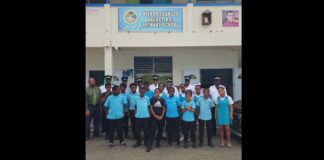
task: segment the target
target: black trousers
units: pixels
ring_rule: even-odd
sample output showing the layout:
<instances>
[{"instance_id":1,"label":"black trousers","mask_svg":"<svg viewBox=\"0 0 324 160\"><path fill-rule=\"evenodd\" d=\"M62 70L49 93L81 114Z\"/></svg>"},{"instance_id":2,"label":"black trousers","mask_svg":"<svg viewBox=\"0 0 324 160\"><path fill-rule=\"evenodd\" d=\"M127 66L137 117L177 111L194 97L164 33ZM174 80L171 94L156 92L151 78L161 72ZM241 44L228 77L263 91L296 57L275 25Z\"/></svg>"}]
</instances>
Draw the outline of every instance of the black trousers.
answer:
<instances>
[{"instance_id":1,"label":"black trousers","mask_svg":"<svg viewBox=\"0 0 324 160\"><path fill-rule=\"evenodd\" d=\"M211 143L212 141L212 131L211 133L212 121L214 120L208 120L206 121L198 119L199 123L199 142L202 143L203 143L204 127L205 123L206 124L207 132L208 143Z\"/></svg>"},{"instance_id":2,"label":"black trousers","mask_svg":"<svg viewBox=\"0 0 324 160\"><path fill-rule=\"evenodd\" d=\"M127 115L127 111L124 116L123 124L124 136L127 137L128 137L128 129L129 115Z\"/></svg>"},{"instance_id":3,"label":"black trousers","mask_svg":"<svg viewBox=\"0 0 324 160\"><path fill-rule=\"evenodd\" d=\"M109 142L113 143L114 135L114 131L117 130L117 133L120 143L123 142L124 138L123 140L122 126L123 118L119 118L121 119L108 119L109 125L109 129L108 127L109 133Z\"/></svg>"},{"instance_id":4,"label":"black trousers","mask_svg":"<svg viewBox=\"0 0 324 160\"><path fill-rule=\"evenodd\" d=\"M150 131L149 136L150 140L149 140L150 145L153 145L153 142L156 136L156 143L160 143L160 142L162 138L163 130L164 126L164 122L165 122L164 118L160 120L158 120L153 117L152 117L150 121L151 126L150 127ZM157 136L156 133L156 129L157 131Z\"/></svg>"},{"instance_id":5,"label":"black trousers","mask_svg":"<svg viewBox=\"0 0 324 160\"><path fill-rule=\"evenodd\" d=\"M99 104L94 105L90 105L89 103L88 107L89 113L90 111L90 116L88 121L90 121L85 125L87 125L86 128L87 129L86 134L87 132L86 136L90 137L90 124L93 118L94 124L93 122L94 128L94 136L99 135L100 118L101 117L100 115L101 111L100 113L101 108L100 108Z\"/></svg>"},{"instance_id":6,"label":"black trousers","mask_svg":"<svg viewBox=\"0 0 324 160\"><path fill-rule=\"evenodd\" d=\"M182 131L184 135L184 142L188 142L188 137L190 131L191 140L192 142L196 142L195 129L195 121L191 122L183 121L182 119Z\"/></svg>"},{"instance_id":7,"label":"black trousers","mask_svg":"<svg viewBox=\"0 0 324 160\"><path fill-rule=\"evenodd\" d=\"M137 143L140 144L141 144L141 131L145 132L144 133L144 142L147 144L149 137L149 133L148 135L149 130L148 126L149 118L135 118L136 135Z\"/></svg>"},{"instance_id":8,"label":"black trousers","mask_svg":"<svg viewBox=\"0 0 324 160\"><path fill-rule=\"evenodd\" d=\"M133 136L135 138L136 138L136 134L135 119L135 115L134 110L129 110L129 117L131 125Z\"/></svg>"},{"instance_id":9,"label":"black trousers","mask_svg":"<svg viewBox=\"0 0 324 160\"><path fill-rule=\"evenodd\" d=\"M212 116L212 120L211 124L212 122L211 130L212 136L216 136L216 124L215 111L215 107L212 107L211 110Z\"/></svg>"},{"instance_id":10,"label":"black trousers","mask_svg":"<svg viewBox=\"0 0 324 160\"><path fill-rule=\"evenodd\" d=\"M107 132L106 129L108 128L108 124L105 112L105 108L103 104L102 107L102 112L101 110L102 114L100 115L102 115L101 119L102 129L101 131L103 132Z\"/></svg>"},{"instance_id":11,"label":"black trousers","mask_svg":"<svg viewBox=\"0 0 324 160\"><path fill-rule=\"evenodd\" d=\"M180 144L180 134L179 123L179 119L178 117L176 118L166 118L167 126L167 135L168 143L172 143L173 136L175 136L175 137L177 144Z\"/></svg>"}]
</instances>

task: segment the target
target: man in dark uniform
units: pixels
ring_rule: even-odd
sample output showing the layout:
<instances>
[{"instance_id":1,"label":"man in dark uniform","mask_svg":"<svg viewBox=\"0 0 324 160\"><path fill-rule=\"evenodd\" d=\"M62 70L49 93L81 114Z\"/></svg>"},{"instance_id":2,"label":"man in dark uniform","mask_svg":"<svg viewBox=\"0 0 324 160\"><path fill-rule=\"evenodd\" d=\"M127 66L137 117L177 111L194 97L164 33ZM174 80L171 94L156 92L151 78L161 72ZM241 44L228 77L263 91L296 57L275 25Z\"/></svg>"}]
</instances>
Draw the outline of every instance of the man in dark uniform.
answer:
<instances>
[{"instance_id":1,"label":"man in dark uniform","mask_svg":"<svg viewBox=\"0 0 324 160\"><path fill-rule=\"evenodd\" d=\"M107 115L105 113L105 108L106 107L102 106L103 110L102 111L102 132L105 132L106 134L105 140L107 140L110 138L108 137L109 133L108 135L109 124L106 117ZM102 103L103 105L106 101L108 97L108 96L112 95L111 86L111 84L110 83L106 83L105 86L106 92L102 93Z\"/></svg>"}]
</instances>

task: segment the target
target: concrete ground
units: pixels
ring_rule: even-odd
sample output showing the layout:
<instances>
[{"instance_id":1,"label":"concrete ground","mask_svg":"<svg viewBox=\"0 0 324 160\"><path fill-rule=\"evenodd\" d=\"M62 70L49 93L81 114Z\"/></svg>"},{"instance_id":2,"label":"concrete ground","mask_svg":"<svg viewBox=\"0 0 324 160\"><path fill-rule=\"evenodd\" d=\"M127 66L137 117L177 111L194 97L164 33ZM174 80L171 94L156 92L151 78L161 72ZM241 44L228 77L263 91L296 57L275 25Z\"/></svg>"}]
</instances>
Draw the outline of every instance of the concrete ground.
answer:
<instances>
[{"instance_id":1,"label":"concrete ground","mask_svg":"<svg viewBox=\"0 0 324 160\"><path fill-rule=\"evenodd\" d=\"M191 147L191 143L189 143L189 147L187 149L183 148L183 143L181 143L181 148L176 148L174 141L172 146L168 146L167 141L162 139L161 144L161 148L157 148L156 149L154 145L152 152L146 152L145 148L143 144L137 148L132 148L132 145L135 144L135 140L126 140L127 146L122 146L119 144L119 140L114 140L115 146L113 147L108 147L108 143L104 140L104 136L86 141L86 160L176 160L174 159L181 160L241 160L241 143L240 139L232 135L231 139L233 148L220 147L219 144L219 135L218 135L212 139L213 143L215 146L214 148L210 148L207 144L207 138L205 134L204 139L204 147L195 149ZM198 132L196 132L197 141L198 139Z\"/></svg>"}]
</instances>

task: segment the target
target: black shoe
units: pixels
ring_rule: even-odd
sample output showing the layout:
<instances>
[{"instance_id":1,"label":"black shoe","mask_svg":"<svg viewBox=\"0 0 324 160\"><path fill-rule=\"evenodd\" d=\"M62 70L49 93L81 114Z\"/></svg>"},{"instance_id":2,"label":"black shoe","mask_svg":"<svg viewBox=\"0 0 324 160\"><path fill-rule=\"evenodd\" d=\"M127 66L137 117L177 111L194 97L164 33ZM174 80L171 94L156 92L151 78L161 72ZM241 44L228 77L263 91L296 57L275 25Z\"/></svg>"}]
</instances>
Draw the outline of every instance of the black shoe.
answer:
<instances>
[{"instance_id":1,"label":"black shoe","mask_svg":"<svg viewBox=\"0 0 324 160\"><path fill-rule=\"evenodd\" d=\"M137 143L132 146L134 148L135 148L141 145L140 143Z\"/></svg>"},{"instance_id":2,"label":"black shoe","mask_svg":"<svg viewBox=\"0 0 324 160\"><path fill-rule=\"evenodd\" d=\"M188 148L188 142L184 142L184 148Z\"/></svg>"},{"instance_id":3,"label":"black shoe","mask_svg":"<svg viewBox=\"0 0 324 160\"><path fill-rule=\"evenodd\" d=\"M176 147L179 148L181 147L179 142L178 144L177 142Z\"/></svg>"},{"instance_id":4,"label":"black shoe","mask_svg":"<svg viewBox=\"0 0 324 160\"><path fill-rule=\"evenodd\" d=\"M196 142L193 142L192 145L193 148L197 148L197 146Z\"/></svg>"},{"instance_id":5,"label":"black shoe","mask_svg":"<svg viewBox=\"0 0 324 160\"><path fill-rule=\"evenodd\" d=\"M156 148L160 148L160 143L156 143Z\"/></svg>"},{"instance_id":6,"label":"black shoe","mask_svg":"<svg viewBox=\"0 0 324 160\"><path fill-rule=\"evenodd\" d=\"M200 142L198 145L198 147L202 147L203 146L203 142Z\"/></svg>"},{"instance_id":7,"label":"black shoe","mask_svg":"<svg viewBox=\"0 0 324 160\"><path fill-rule=\"evenodd\" d=\"M208 143L208 147L209 146L212 148L214 148L214 145L212 143Z\"/></svg>"},{"instance_id":8,"label":"black shoe","mask_svg":"<svg viewBox=\"0 0 324 160\"><path fill-rule=\"evenodd\" d=\"M151 147L149 145L146 149L146 152L150 152L151 151Z\"/></svg>"}]
</instances>

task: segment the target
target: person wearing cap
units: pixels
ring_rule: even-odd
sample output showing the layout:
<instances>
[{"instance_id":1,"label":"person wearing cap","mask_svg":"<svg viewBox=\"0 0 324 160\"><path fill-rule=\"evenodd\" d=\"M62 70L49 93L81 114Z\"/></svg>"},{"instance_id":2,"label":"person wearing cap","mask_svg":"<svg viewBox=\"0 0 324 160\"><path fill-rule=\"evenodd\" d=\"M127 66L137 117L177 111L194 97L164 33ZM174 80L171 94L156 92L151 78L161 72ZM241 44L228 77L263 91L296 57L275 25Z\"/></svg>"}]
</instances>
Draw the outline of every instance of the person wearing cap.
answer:
<instances>
[{"instance_id":1,"label":"person wearing cap","mask_svg":"<svg viewBox=\"0 0 324 160\"><path fill-rule=\"evenodd\" d=\"M129 113L129 117L131 125L133 135L133 139L136 139L136 135L135 118L135 100L139 95L140 94L136 92L137 86L135 83L131 83L130 86L131 92L127 94L128 106Z\"/></svg>"},{"instance_id":2,"label":"person wearing cap","mask_svg":"<svg viewBox=\"0 0 324 160\"><path fill-rule=\"evenodd\" d=\"M190 85L190 81L191 77L189 76L184 76L185 83L184 84L185 90L189 90L190 89L194 94L195 92L195 86L191 84Z\"/></svg>"},{"instance_id":3,"label":"person wearing cap","mask_svg":"<svg viewBox=\"0 0 324 160\"><path fill-rule=\"evenodd\" d=\"M104 84L99 87L101 91L101 93L105 93L106 91L106 86L105 88L106 83L110 83L111 85L112 76L110 75L106 75L104 78ZM112 86L113 88L113 85Z\"/></svg>"},{"instance_id":4,"label":"person wearing cap","mask_svg":"<svg viewBox=\"0 0 324 160\"><path fill-rule=\"evenodd\" d=\"M174 95L175 89L174 87L170 87L168 90L168 95L165 99L166 105L166 112L167 130L168 144L172 146L173 134L175 137L177 145L175 146L180 147L180 127L179 129L180 123L179 118L181 110L181 106L180 99Z\"/></svg>"},{"instance_id":5,"label":"person wearing cap","mask_svg":"<svg viewBox=\"0 0 324 160\"><path fill-rule=\"evenodd\" d=\"M150 101L150 112L152 116L150 122L151 122L150 131L150 138L149 142L151 146L153 146L153 142L156 136L156 146L158 149L160 146L160 142L162 138L163 131L165 120L164 122L165 106L165 101L160 96L160 92L159 88L156 88L155 91L154 96ZM156 130L158 131L157 136L156 134Z\"/></svg>"},{"instance_id":6,"label":"person wearing cap","mask_svg":"<svg viewBox=\"0 0 324 160\"><path fill-rule=\"evenodd\" d=\"M150 88L149 90L150 85L149 82L145 81L144 84L145 93L143 94L148 97L149 97L150 100L154 95L154 93Z\"/></svg>"},{"instance_id":7,"label":"person wearing cap","mask_svg":"<svg viewBox=\"0 0 324 160\"><path fill-rule=\"evenodd\" d=\"M203 97L199 99L196 103L197 111L198 115L199 129L199 142L198 147L202 147L203 145L204 130L204 126L206 126L207 130L207 132L208 146L213 147L215 146L212 143L212 131L211 133L212 125L212 114L211 109L215 107L213 100L210 98L209 94L209 90L208 88L204 88L203 93Z\"/></svg>"},{"instance_id":8,"label":"person wearing cap","mask_svg":"<svg viewBox=\"0 0 324 160\"><path fill-rule=\"evenodd\" d=\"M220 84L221 86L222 81L222 77L217 75L215 76L214 77L214 85L213 85L209 87L210 95L212 99L214 102L215 104L217 99L217 98L219 95L217 88ZM216 136L216 123L215 112L215 108L212 108L212 135L215 136ZM227 95L226 88L225 89L225 95Z\"/></svg>"},{"instance_id":9,"label":"person wearing cap","mask_svg":"<svg viewBox=\"0 0 324 160\"><path fill-rule=\"evenodd\" d=\"M196 106L193 100L192 99L192 92L191 90L187 90L185 93L186 100L181 103L182 115L182 124L181 122L182 128L182 132L184 135L184 148L188 148L188 132L190 132L191 139L193 148L196 148L197 144L196 146L195 126L195 110Z\"/></svg>"},{"instance_id":10,"label":"person wearing cap","mask_svg":"<svg viewBox=\"0 0 324 160\"><path fill-rule=\"evenodd\" d=\"M88 82L89 86L86 89L86 101L88 106L89 114L90 112L90 117L89 122L86 127L86 138L89 139L90 137L90 125L92 118L94 122L94 137L99 137L100 135L99 128L100 124L101 104L102 104L101 99L101 93L100 89L96 86L96 82L94 78L89 78Z\"/></svg>"},{"instance_id":11,"label":"person wearing cap","mask_svg":"<svg viewBox=\"0 0 324 160\"><path fill-rule=\"evenodd\" d=\"M123 129L125 138L127 139L129 138L128 133L128 129L129 113L129 108L128 106L124 108ZM119 93L123 96L124 96L125 99L127 99L126 86L124 83L121 83L120 86L121 93Z\"/></svg>"},{"instance_id":12,"label":"person wearing cap","mask_svg":"<svg viewBox=\"0 0 324 160\"><path fill-rule=\"evenodd\" d=\"M109 124L106 117L107 115L105 113L105 109L104 105L102 105L102 132L105 132L106 134L105 140L108 140L109 138L108 127L109 129ZM102 104L104 104L106 101L108 97L108 96L112 95L111 86L111 84L110 83L106 83L105 86L106 92L102 93Z\"/></svg>"},{"instance_id":13,"label":"person wearing cap","mask_svg":"<svg viewBox=\"0 0 324 160\"><path fill-rule=\"evenodd\" d=\"M159 81L158 83L159 79L159 76L157 75L153 75L152 78L153 78L153 82L149 87L149 88L154 94L155 89L158 88L159 88Z\"/></svg>"},{"instance_id":14,"label":"person wearing cap","mask_svg":"<svg viewBox=\"0 0 324 160\"><path fill-rule=\"evenodd\" d=\"M218 91L220 96L217 97L216 104L216 113L217 123L220 127L220 146L223 147L224 147L224 129L226 133L226 135L227 147L230 148L232 147L230 139L230 129L229 125L230 125L233 119L233 101L231 97L225 94L225 86L221 85L218 86Z\"/></svg>"},{"instance_id":15,"label":"person wearing cap","mask_svg":"<svg viewBox=\"0 0 324 160\"><path fill-rule=\"evenodd\" d=\"M149 97L148 97L144 95L145 91L144 87L139 88L140 96L135 99L135 119L136 133L136 137L137 141L136 142L133 146L133 148L135 148L141 145L141 131L145 132L144 133L144 144L146 144L146 152L150 152L151 148L150 144L148 143L149 137L149 133L148 135L149 129L149 121L150 115L149 111L150 101Z\"/></svg>"},{"instance_id":16,"label":"person wearing cap","mask_svg":"<svg viewBox=\"0 0 324 160\"><path fill-rule=\"evenodd\" d=\"M114 132L117 128L117 133L119 140L120 144L126 146L126 142L124 141L122 123L123 125L124 109L126 106L127 108L127 99L121 94L120 93L120 87L117 85L116 85L112 88L113 94L110 96L109 96L104 104L104 105L106 108L105 113L106 113L109 124L109 146L112 147L114 146L113 139L114 141Z\"/></svg>"},{"instance_id":17,"label":"person wearing cap","mask_svg":"<svg viewBox=\"0 0 324 160\"><path fill-rule=\"evenodd\" d=\"M137 91L136 89L137 93L139 93L139 88L142 87L143 87L143 82L142 78L137 78L136 81L137 87Z\"/></svg>"},{"instance_id":18,"label":"person wearing cap","mask_svg":"<svg viewBox=\"0 0 324 160\"><path fill-rule=\"evenodd\" d=\"M173 82L171 78L167 78L166 81L166 86L163 91L163 92L165 95L165 97L168 97L169 95L168 91L170 88L174 88L174 96L178 97L179 99L179 93L176 87L173 86Z\"/></svg>"},{"instance_id":19,"label":"person wearing cap","mask_svg":"<svg viewBox=\"0 0 324 160\"><path fill-rule=\"evenodd\" d=\"M130 89L127 83L128 79L128 77L125 76L121 77L122 83L122 84L126 86L125 91L125 93L129 93L130 91Z\"/></svg>"}]
</instances>

